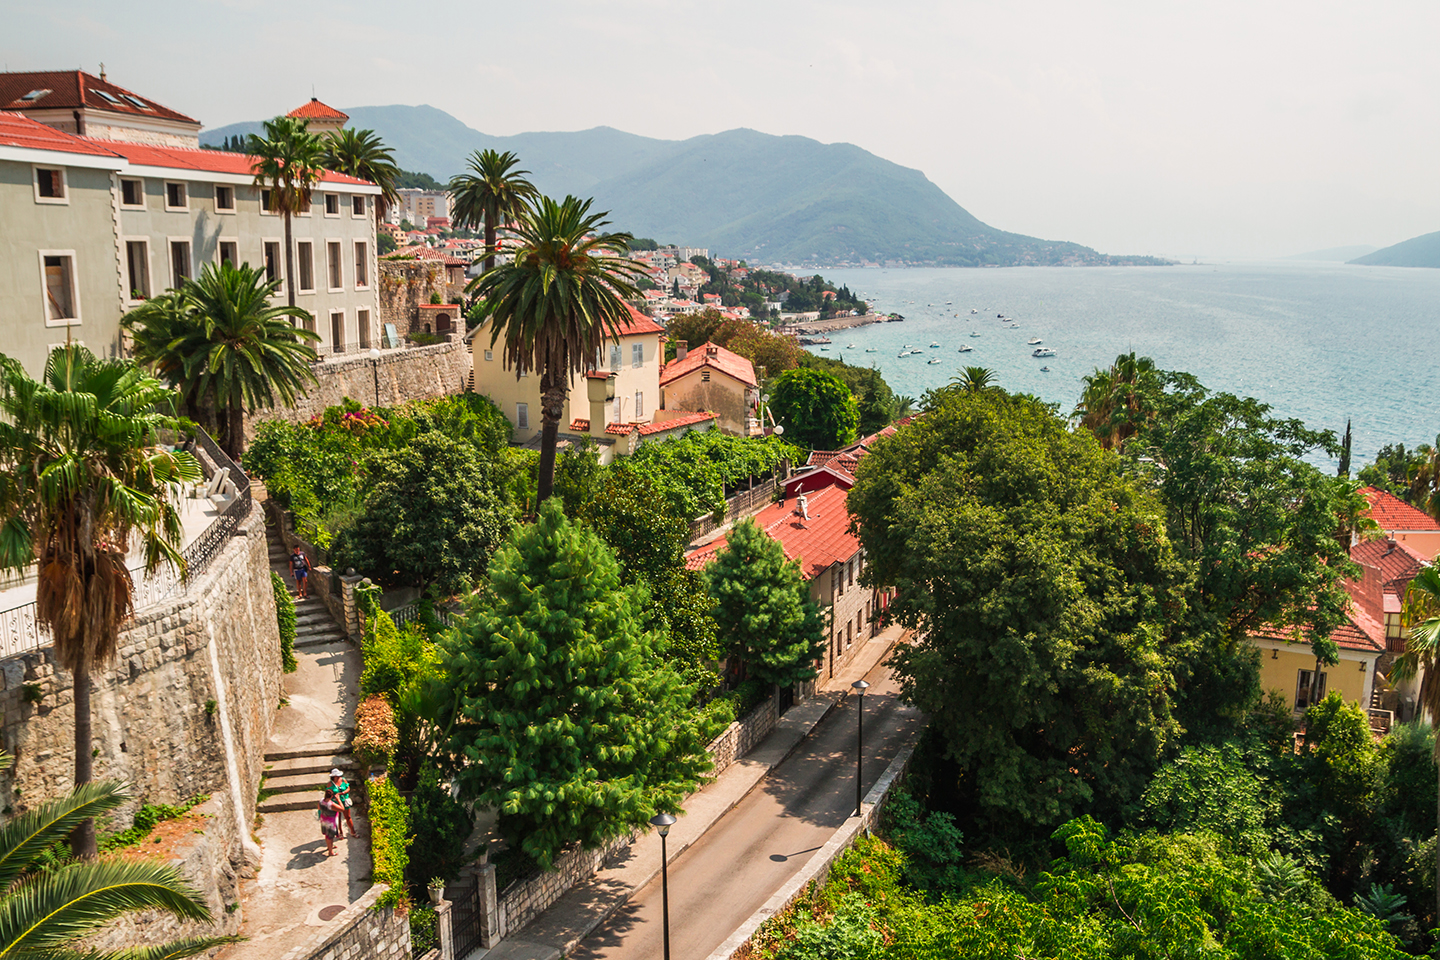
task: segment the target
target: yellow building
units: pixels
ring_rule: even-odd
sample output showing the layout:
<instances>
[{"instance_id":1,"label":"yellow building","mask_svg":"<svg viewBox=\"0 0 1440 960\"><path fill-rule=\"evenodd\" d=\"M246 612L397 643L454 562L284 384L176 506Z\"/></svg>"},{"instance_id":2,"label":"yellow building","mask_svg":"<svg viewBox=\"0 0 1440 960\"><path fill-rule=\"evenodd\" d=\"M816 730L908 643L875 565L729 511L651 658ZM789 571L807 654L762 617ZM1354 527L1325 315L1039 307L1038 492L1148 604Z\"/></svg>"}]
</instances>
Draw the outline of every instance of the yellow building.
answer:
<instances>
[{"instance_id":1,"label":"yellow building","mask_svg":"<svg viewBox=\"0 0 1440 960\"><path fill-rule=\"evenodd\" d=\"M758 435L763 431L753 412L760 397L756 375L752 362L724 348L707 343L690 352L681 341L677 345L677 356L659 372L662 405L665 410L709 410L719 414L718 427L722 432L737 436Z\"/></svg>"}]
</instances>

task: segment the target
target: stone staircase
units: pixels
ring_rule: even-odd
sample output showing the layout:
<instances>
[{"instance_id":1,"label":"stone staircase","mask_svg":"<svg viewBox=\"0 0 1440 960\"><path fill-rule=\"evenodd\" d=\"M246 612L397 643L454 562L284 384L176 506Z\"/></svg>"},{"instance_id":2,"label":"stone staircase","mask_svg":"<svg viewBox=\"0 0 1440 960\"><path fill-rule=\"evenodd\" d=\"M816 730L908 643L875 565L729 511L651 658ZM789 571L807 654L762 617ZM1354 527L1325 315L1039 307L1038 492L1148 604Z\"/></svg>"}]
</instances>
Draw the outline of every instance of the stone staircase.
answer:
<instances>
[{"instance_id":1,"label":"stone staircase","mask_svg":"<svg viewBox=\"0 0 1440 960\"><path fill-rule=\"evenodd\" d=\"M295 647L299 649L346 641L345 635L322 601L312 594L307 600L296 600L297 625ZM293 589L293 580L290 574L288 555L277 531L267 526L267 541L270 565Z\"/></svg>"}]
</instances>

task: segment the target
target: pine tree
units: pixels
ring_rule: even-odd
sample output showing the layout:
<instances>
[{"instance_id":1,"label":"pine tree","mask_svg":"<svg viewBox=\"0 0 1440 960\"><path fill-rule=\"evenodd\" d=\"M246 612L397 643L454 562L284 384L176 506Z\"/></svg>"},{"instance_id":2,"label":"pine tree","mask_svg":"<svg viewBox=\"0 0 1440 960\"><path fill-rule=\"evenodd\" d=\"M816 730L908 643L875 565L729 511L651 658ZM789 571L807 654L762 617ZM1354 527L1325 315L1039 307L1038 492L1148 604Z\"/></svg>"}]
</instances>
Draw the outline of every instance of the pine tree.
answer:
<instances>
[{"instance_id":1,"label":"pine tree","mask_svg":"<svg viewBox=\"0 0 1440 960\"><path fill-rule=\"evenodd\" d=\"M706 571L707 587L717 604L713 612L722 642L727 644L731 656L742 659L750 676L784 687L816 677L815 661L824 655L827 628L819 604L812 599L800 575L798 562L787 562L780 544L766 535L751 519L734 527L724 548Z\"/></svg>"},{"instance_id":2,"label":"pine tree","mask_svg":"<svg viewBox=\"0 0 1440 960\"><path fill-rule=\"evenodd\" d=\"M675 812L708 767L703 731L689 706L693 691L659 658L657 635L641 630L644 588L623 585L612 553L595 534L568 522L557 499L543 504L537 523L517 530L491 560L489 589L472 600L462 626L441 641L451 716L441 718L451 753L463 762L457 773L462 799L498 809L499 831L547 870L564 847L576 841L589 849L648 820L657 811Z\"/></svg>"}]
</instances>

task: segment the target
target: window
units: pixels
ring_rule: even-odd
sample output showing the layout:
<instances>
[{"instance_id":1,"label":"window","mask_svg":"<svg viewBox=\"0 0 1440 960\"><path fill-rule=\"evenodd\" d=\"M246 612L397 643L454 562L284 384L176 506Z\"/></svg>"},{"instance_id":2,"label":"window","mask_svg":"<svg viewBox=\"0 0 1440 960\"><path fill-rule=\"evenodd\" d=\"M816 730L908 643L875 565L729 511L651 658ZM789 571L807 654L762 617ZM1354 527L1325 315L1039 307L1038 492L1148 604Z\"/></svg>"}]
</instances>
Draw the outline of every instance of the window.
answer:
<instances>
[{"instance_id":1,"label":"window","mask_svg":"<svg viewBox=\"0 0 1440 960\"><path fill-rule=\"evenodd\" d=\"M703 370L701 377L702 382L710 382L710 370Z\"/></svg>"},{"instance_id":2,"label":"window","mask_svg":"<svg viewBox=\"0 0 1440 960\"><path fill-rule=\"evenodd\" d=\"M357 322L359 339L361 347L367 347L371 345L370 313L369 309L361 308L357 310Z\"/></svg>"},{"instance_id":3,"label":"window","mask_svg":"<svg viewBox=\"0 0 1440 960\"><path fill-rule=\"evenodd\" d=\"M170 254L172 286L179 288L184 281L192 276L191 246L189 240L175 239L170 239Z\"/></svg>"},{"instance_id":4,"label":"window","mask_svg":"<svg viewBox=\"0 0 1440 960\"><path fill-rule=\"evenodd\" d=\"M34 173L35 179L34 184L36 201L42 203L55 203L59 204L68 203L65 172L62 168L34 167Z\"/></svg>"},{"instance_id":5,"label":"window","mask_svg":"<svg viewBox=\"0 0 1440 960\"><path fill-rule=\"evenodd\" d=\"M493 361L493 351L488 349L484 351L484 360L488 362Z\"/></svg>"},{"instance_id":6,"label":"window","mask_svg":"<svg viewBox=\"0 0 1440 960\"><path fill-rule=\"evenodd\" d=\"M1323 700L1325 694L1327 675L1324 671L1319 674L1319 681L1314 691L1310 690L1315 675L1313 670L1298 670L1297 691L1295 702L1295 709L1304 709Z\"/></svg>"},{"instance_id":7,"label":"window","mask_svg":"<svg viewBox=\"0 0 1440 960\"><path fill-rule=\"evenodd\" d=\"M148 240L127 240L125 244L128 288L127 293L129 300L136 301L148 299L151 293L148 251Z\"/></svg>"},{"instance_id":8,"label":"window","mask_svg":"<svg viewBox=\"0 0 1440 960\"><path fill-rule=\"evenodd\" d=\"M368 243L358 240L355 244L355 284L357 289L362 289L368 287Z\"/></svg>"},{"instance_id":9,"label":"window","mask_svg":"<svg viewBox=\"0 0 1440 960\"><path fill-rule=\"evenodd\" d=\"M219 262L223 264L227 263L233 266L239 266L238 253L238 245L237 241L231 240L220 240L218 244L218 254Z\"/></svg>"},{"instance_id":10,"label":"window","mask_svg":"<svg viewBox=\"0 0 1440 960\"><path fill-rule=\"evenodd\" d=\"M334 352L341 352L344 345L344 311L332 311L330 315L331 337L331 345Z\"/></svg>"},{"instance_id":11,"label":"window","mask_svg":"<svg viewBox=\"0 0 1440 960\"><path fill-rule=\"evenodd\" d=\"M634 419L638 421L644 416L643 392L636 390L635 397Z\"/></svg>"},{"instance_id":12,"label":"window","mask_svg":"<svg viewBox=\"0 0 1440 960\"><path fill-rule=\"evenodd\" d=\"M641 343L632 345L632 368L642 368L644 361L644 345Z\"/></svg>"},{"instance_id":13,"label":"window","mask_svg":"<svg viewBox=\"0 0 1440 960\"><path fill-rule=\"evenodd\" d=\"M188 210L188 194L186 184L181 182L165 182L165 204L167 210Z\"/></svg>"},{"instance_id":14,"label":"window","mask_svg":"<svg viewBox=\"0 0 1440 960\"><path fill-rule=\"evenodd\" d=\"M324 195L324 210L326 216L337 217L340 215L340 199L338 194L328 193Z\"/></svg>"},{"instance_id":15,"label":"window","mask_svg":"<svg viewBox=\"0 0 1440 960\"><path fill-rule=\"evenodd\" d=\"M619 371L621 368L621 347L617 344L610 347L610 369L613 371Z\"/></svg>"},{"instance_id":16,"label":"window","mask_svg":"<svg viewBox=\"0 0 1440 960\"><path fill-rule=\"evenodd\" d=\"M853 624L847 621L846 630L846 647L849 648L853 642Z\"/></svg>"},{"instance_id":17,"label":"window","mask_svg":"<svg viewBox=\"0 0 1440 960\"><path fill-rule=\"evenodd\" d=\"M283 260L280 241L263 241L263 254L264 266L267 282L282 281L279 290L283 290Z\"/></svg>"},{"instance_id":18,"label":"window","mask_svg":"<svg viewBox=\"0 0 1440 960\"><path fill-rule=\"evenodd\" d=\"M343 285L341 257L341 244L337 240L326 243L327 251L327 259L329 290L333 292L341 290Z\"/></svg>"},{"instance_id":19,"label":"window","mask_svg":"<svg viewBox=\"0 0 1440 960\"><path fill-rule=\"evenodd\" d=\"M352 217L357 218L363 218L367 215L366 204L366 199L364 196L356 195L351 197L352 213Z\"/></svg>"},{"instance_id":20,"label":"window","mask_svg":"<svg viewBox=\"0 0 1440 960\"><path fill-rule=\"evenodd\" d=\"M621 397L617 394L613 400L613 409L611 418L611 422L616 423L623 423L623 409Z\"/></svg>"},{"instance_id":21,"label":"window","mask_svg":"<svg viewBox=\"0 0 1440 960\"><path fill-rule=\"evenodd\" d=\"M40 257L46 322L46 326L67 326L79 323L78 292L76 285L75 255L73 251L41 251Z\"/></svg>"},{"instance_id":22,"label":"window","mask_svg":"<svg viewBox=\"0 0 1440 960\"><path fill-rule=\"evenodd\" d=\"M528 412L528 403L516 403L516 415L517 427L520 429L529 429Z\"/></svg>"},{"instance_id":23,"label":"window","mask_svg":"<svg viewBox=\"0 0 1440 960\"><path fill-rule=\"evenodd\" d=\"M121 204L125 207L143 208L145 204L144 187L143 179L121 179Z\"/></svg>"},{"instance_id":24,"label":"window","mask_svg":"<svg viewBox=\"0 0 1440 960\"><path fill-rule=\"evenodd\" d=\"M301 199L295 215L308 217L311 213L311 205L312 197L309 194Z\"/></svg>"},{"instance_id":25,"label":"window","mask_svg":"<svg viewBox=\"0 0 1440 960\"><path fill-rule=\"evenodd\" d=\"M298 292L307 293L313 293L315 289L313 271L314 269L312 243L308 241L297 242L296 258L297 262L296 270L298 275Z\"/></svg>"},{"instance_id":26,"label":"window","mask_svg":"<svg viewBox=\"0 0 1440 960\"><path fill-rule=\"evenodd\" d=\"M262 189L260 193L260 199L261 213L267 215L277 215L272 206L272 191L268 189Z\"/></svg>"},{"instance_id":27,"label":"window","mask_svg":"<svg viewBox=\"0 0 1440 960\"><path fill-rule=\"evenodd\" d=\"M854 581L855 565L853 557L851 561L847 561L847 585L853 585Z\"/></svg>"},{"instance_id":28,"label":"window","mask_svg":"<svg viewBox=\"0 0 1440 960\"><path fill-rule=\"evenodd\" d=\"M215 188L215 207L217 211L230 212L235 212L235 196L233 186L217 185Z\"/></svg>"}]
</instances>

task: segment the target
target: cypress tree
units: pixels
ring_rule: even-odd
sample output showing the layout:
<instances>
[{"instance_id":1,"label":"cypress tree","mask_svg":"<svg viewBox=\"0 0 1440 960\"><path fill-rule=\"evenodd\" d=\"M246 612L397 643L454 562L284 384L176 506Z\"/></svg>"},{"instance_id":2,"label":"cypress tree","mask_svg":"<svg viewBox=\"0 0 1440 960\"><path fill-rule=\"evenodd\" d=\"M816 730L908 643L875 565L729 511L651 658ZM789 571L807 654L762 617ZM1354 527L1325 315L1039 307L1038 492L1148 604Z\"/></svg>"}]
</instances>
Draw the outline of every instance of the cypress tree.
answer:
<instances>
[{"instance_id":1,"label":"cypress tree","mask_svg":"<svg viewBox=\"0 0 1440 960\"><path fill-rule=\"evenodd\" d=\"M489 589L472 599L462 625L441 640L449 716L442 716L450 751L462 764L457 773L462 799L497 809L499 831L547 870L565 846L577 841L588 849L646 821L657 811L675 812L709 766L699 721L689 707L693 692L660 657L658 635L643 630L644 587L623 585L614 555L595 534L566 520L558 498L543 504L536 524L518 529L490 561Z\"/></svg>"}]
</instances>

